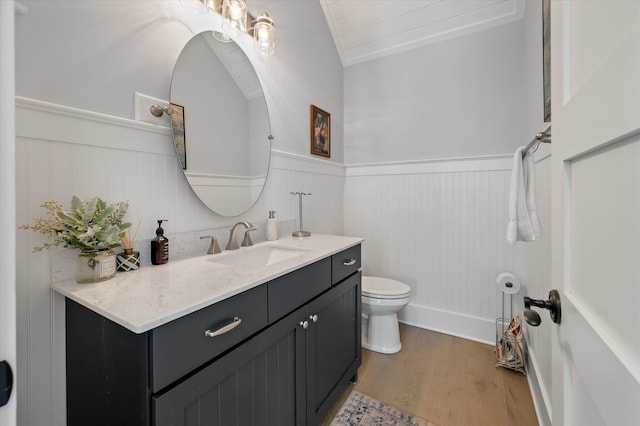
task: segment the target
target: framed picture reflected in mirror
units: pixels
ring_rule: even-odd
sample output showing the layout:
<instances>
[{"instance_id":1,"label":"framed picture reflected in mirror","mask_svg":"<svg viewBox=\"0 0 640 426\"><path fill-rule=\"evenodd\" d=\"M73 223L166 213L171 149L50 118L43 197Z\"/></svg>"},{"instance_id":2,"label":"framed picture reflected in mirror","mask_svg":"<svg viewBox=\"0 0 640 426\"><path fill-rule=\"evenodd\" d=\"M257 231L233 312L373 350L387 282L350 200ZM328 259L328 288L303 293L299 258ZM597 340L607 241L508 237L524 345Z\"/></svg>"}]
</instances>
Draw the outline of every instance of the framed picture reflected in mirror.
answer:
<instances>
[{"instance_id":1,"label":"framed picture reflected in mirror","mask_svg":"<svg viewBox=\"0 0 640 426\"><path fill-rule=\"evenodd\" d=\"M171 128L175 149L183 170L187 170L186 153L185 126L184 115L184 108L183 106L171 103L169 106L169 113Z\"/></svg>"}]
</instances>

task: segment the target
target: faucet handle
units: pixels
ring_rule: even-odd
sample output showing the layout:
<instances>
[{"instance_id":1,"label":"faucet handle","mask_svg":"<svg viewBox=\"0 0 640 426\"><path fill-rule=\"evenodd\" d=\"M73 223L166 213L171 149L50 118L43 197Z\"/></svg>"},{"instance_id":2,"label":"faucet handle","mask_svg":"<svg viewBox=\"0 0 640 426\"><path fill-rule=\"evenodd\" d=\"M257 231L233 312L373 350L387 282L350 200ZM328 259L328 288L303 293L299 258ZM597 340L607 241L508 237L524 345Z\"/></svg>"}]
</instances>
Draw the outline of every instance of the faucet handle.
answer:
<instances>
[{"instance_id":1,"label":"faucet handle","mask_svg":"<svg viewBox=\"0 0 640 426\"><path fill-rule=\"evenodd\" d=\"M244 238L242 243L241 246L246 247L254 245L250 237L250 232L256 230L256 228L252 226L252 227L246 229L244 234Z\"/></svg>"},{"instance_id":2,"label":"faucet handle","mask_svg":"<svg viewBox=\"0 0 640 426\"><path fill-rule=\"evenodd\" d=\"M206 236L201 236L200 239L205 239L209 238L211 239L211 243L207 252L207 254L216 254L221 253L221 251L217 241L217 238L214 236L208 235Z\"/></svg>"}]
</instances>

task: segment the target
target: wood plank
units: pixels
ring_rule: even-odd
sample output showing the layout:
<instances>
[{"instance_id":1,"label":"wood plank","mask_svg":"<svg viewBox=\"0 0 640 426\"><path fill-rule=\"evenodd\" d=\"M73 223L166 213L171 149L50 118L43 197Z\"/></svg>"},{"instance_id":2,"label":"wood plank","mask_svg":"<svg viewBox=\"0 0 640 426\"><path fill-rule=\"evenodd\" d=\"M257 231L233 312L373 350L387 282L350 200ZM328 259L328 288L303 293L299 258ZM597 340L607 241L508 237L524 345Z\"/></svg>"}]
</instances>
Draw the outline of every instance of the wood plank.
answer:
<instances>
[{"instance_id":1,"label":"wood plank","mask_svg":"<svg viewBox=\"0 0 640 426\"><path fill-rule=\"evenodd\" d=\"M350 391L354 389L395 407L441 426L461 426L480 425L507 426L516 424L520 426L532 426L538 424L526 377L520 373L495 367L495 355L493 346L467 340L444 334L401 324L400 329L403 348L399 353L390 355L363 350L362 365L359 370L359 380L356 385L347 387L321 424L328 425L349 395Z\"/></svg>"}]
</instances>

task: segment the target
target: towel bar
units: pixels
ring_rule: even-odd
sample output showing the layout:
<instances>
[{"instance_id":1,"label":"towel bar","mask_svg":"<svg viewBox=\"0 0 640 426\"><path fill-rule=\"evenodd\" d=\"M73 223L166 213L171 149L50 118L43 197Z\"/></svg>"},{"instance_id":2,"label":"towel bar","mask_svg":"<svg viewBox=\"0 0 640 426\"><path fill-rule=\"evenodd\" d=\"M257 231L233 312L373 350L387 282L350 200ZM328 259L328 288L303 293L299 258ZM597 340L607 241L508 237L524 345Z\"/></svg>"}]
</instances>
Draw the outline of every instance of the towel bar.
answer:
<instances>
[{"instance_id":1,"label":"towel bar","mask_svg":"<svg viewBox=\"0 0 640 426\"><path fill-rule=\"evenodd\" d=\"M530 143L526 146L524 151L525 155L535 146L536 148L539 143L551 143L551 125L544 131L536 134Z\"/></svg>"}]
</instances>

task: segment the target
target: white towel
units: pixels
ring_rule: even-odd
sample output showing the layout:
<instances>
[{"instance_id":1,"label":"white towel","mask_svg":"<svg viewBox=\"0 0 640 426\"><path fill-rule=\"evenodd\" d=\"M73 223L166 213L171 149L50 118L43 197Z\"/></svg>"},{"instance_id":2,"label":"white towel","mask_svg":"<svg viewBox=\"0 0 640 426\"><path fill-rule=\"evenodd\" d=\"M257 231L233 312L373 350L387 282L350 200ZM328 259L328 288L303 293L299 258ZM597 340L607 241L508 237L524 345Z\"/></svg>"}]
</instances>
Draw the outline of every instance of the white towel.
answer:
<instances>
[{"instance_id":1,"label":"white towel","mask_svg":"<svg viewBox=\"0 0 640 426\"><path fill-rule=\"evenodd\" d=\"M507 228L506 236L508 243L513 245L517 241L523 241L530 242L535 240L542 235L540 223L537 213L535 181L535 163L532 155L525 155L525 147L519 147L514 154L511 179L510 183L509 206L509 222Z\"/></svg>"}]
</instances>

